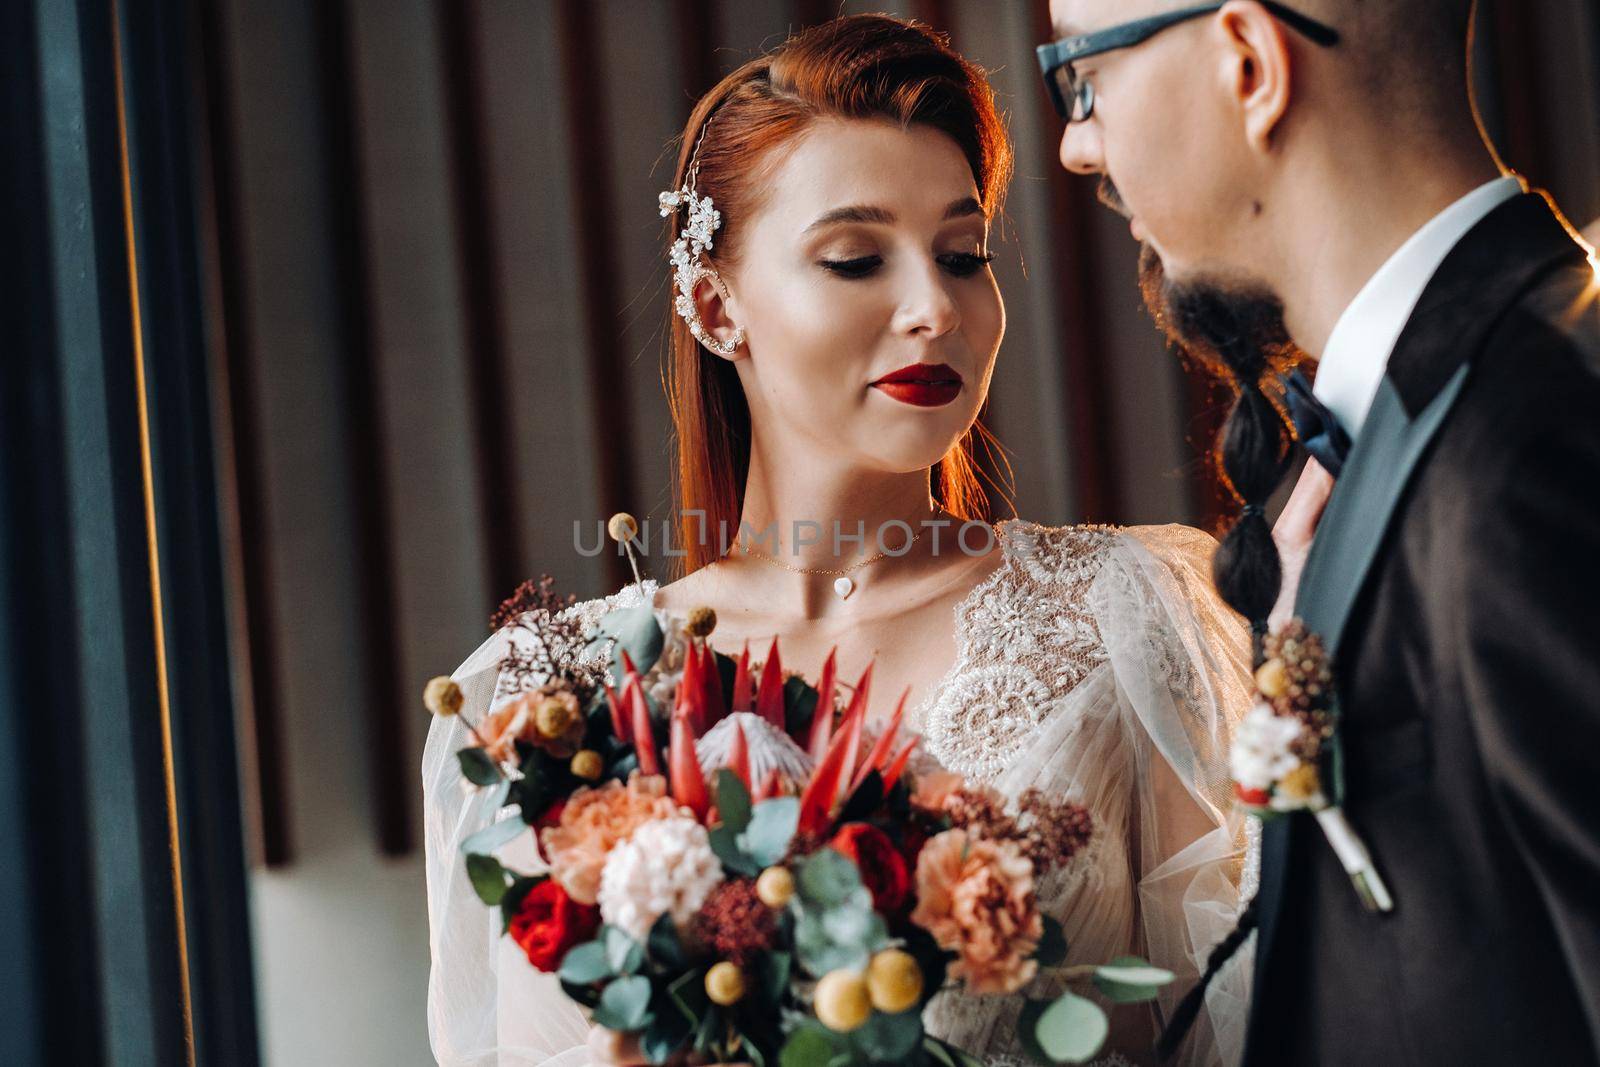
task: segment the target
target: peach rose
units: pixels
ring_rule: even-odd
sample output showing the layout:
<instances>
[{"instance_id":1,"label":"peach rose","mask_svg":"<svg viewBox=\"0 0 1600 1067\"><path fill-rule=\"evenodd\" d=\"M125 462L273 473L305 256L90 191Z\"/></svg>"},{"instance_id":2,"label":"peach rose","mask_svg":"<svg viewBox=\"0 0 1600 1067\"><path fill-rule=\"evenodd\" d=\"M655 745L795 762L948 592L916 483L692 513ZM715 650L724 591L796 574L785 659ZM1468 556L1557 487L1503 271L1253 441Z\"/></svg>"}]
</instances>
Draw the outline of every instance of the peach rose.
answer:
<instances>
[{"instance_id":1,"label":"peach rose","mask_svg":"<svg viewBox=\"0 0 1600 1067\"><path fill-rule=\"evenodd\" d=\"M937 834L923 848L916 868L917 904L910 920L930 932L941 947L958 954L949 975L965 981L968 990L977 994L1015 992L1034 977L1038 964L1031 958L1044 931L1035 896L1033 865L1013 843L976 837L959 828Z\"/></svg>"},{"instance_id":2,"label":"peach rose","mask_svg":"<svg viewBox=\"0 0 1600 1067\"><path fill-rule=\"evenodd\" d=\"M680 809L668 795L665 777L646 776L635 771L625 786L614 779L597 788L580 788L568 799L557 824L541 831L540 839L553 876L576 902L591 905L597 901L603 867L610 852L646 822L676 816Z\"/></svg>"}]
</instances>

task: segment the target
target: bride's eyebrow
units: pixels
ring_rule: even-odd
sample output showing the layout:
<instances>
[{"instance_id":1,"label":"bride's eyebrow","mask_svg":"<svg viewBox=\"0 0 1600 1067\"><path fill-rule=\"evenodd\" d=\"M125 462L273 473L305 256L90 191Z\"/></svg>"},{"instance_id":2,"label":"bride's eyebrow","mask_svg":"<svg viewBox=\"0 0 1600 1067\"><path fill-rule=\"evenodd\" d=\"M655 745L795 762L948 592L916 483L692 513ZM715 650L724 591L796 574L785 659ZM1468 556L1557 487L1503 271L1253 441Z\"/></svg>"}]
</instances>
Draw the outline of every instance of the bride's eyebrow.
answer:
<instances>
[{"instance_id":1,"label":"bride's eyebrow","mask_svg":"<svg viewBox=\"0 0 1600 1067\"><path fill-rule=\"evenodd\" d=\"M808 234L827 226L840 223L892 224L897 220L894 213L885 208L862 205L852 205L832 209L822 214L808 226L804 232Z\"/></svg>"},{"instance_id":2,"label":"bride's eyebrow","mask_svg":"<svg viewBox=\"0 0 1600 1067\"><path fill-rule=\"evenodd\" d=\"M856 223L890 225L896 221L897 216L886 208L864 205L850 205L829 210L821 215L808 226L803 233L810 233L826 226L841 223ZM969 196L957 199L946 208L943 218L947 221L952 219L976 215L981 216L985 215L984 209L975 198Z\"/></svg>"}]
</instances>

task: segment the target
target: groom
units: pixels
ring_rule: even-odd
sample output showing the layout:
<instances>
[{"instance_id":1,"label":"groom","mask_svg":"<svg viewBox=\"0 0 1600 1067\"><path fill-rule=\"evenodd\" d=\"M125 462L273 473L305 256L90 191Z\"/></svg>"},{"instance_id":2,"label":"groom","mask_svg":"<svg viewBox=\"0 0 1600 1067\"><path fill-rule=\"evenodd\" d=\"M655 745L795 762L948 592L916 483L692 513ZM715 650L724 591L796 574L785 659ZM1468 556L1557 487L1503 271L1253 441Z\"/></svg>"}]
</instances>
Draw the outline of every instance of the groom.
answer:
<instances>
[{"instance_id":1,"label":"groom","mask_svg":"<svg viewBox=\"0 0 1600 1067\"><path fill-rule=\"evenodd\" d=\"M1056 46L1040 50L1048 84L1068 122L1059 153L1068 170L1102 176L1102 197L1127 216L1145 252L1159 317L1184 345L1218 350L1247 391L1277 395L1272 345L1290 340L1317 364L1315 386L1294 398L1301 436L1334 479L1298 588L1296 611L1333 651L1346 785L1342 804L1394 898L1391 912L1367 911L1314 820L1299 814L1268 824L1263 851L1253 1008L1244 1058L1252 1065L1600 1064L1600 285L1595 264L1547 198L1505 175L1480 136L1466 87L1470 0L1243 0L1197 7L1187 0L1052 0ZM1280 472L1271 404L1250 404L1260 435L1231 435L1224 462L1251 504ZM1262 616L1250 576L1276 575L1269 538L1242 536L1228 550L1219 575Z\"/></svg>"}]
</instances>

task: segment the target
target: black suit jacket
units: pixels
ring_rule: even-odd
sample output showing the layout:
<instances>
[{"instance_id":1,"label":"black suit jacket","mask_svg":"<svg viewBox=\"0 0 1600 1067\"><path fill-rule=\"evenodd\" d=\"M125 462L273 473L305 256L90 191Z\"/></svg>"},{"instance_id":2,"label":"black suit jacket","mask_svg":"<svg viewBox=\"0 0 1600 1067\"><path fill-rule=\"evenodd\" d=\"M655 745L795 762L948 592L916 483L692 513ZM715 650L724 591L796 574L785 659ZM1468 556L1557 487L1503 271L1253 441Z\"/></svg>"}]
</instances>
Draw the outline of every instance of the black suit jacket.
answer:
<instances>
[{"instance_id":1,"label":"black suit jacket","mask_svg":"<svg viewBox=\"0 0 1600 1067\"><path fill-rule=\"evenodd\" d=\"M1420 419L1436 401L1444 416L1408 473L1394 478L1397 497L1386 519L1347 507L1336 517L1339 500L1386 476L1355 462L1374 423L1367 423L1317 536L1306 580L1326 536L1340 555L1338 522L1369 525L1365 571L1354 575L1334 654L1347 768L1346 812L1371 849L1397 905L1387 916L1366 913L1315 822L1304 814L1268 825L1265 837L1255 984L1247 1065L1528 1065L1566 1067L1600 1064L1600 287L1594 267L1544 197L1526 193L1497 208L1454 249L1431 281L1387 365L1390 430ZM1338 562L1325 560L1322 589L1336 587ZM1344 537L1343 556L1353 560L1363 547Z\"/></svg>"}]
</instances>

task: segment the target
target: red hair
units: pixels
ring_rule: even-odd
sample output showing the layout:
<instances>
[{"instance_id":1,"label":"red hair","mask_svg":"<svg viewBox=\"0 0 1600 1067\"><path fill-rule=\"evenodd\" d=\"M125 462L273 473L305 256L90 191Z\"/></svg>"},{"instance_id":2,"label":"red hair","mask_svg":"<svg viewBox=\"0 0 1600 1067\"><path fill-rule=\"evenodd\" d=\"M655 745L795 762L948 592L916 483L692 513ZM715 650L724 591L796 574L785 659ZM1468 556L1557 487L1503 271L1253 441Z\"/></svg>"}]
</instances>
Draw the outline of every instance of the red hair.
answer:
<instances>
[{"instance_id":1,"label":"red hair","mask_svg":"<svg viewBox=\"0 0 1600 1067\"><path fill-rule=\"evenodd\" d=\"M672 188L681 187L698 143L696 193L711 196L722 216L713 259L727 264L736 260L741 220L750 218L758 202L762 157L796 138L817 118L886 119L904 126L920 123L950 135L968 160L985 214L996 218L1013 168L1010 142L983 71L950 49L947 38L920 24L880 15L842 17L792 36L779 47L730 73L697 103L684 130ZM673 313L666 385L676 436L676 493L685 571L693 571L718 559L720 530L733 538L740 520L750 455L750 415L734 365L700 346L682 319ZM963 519L989 520L992 516L974 455L974 440L994 441L977 422L935 467L935 498L943 509ZM684 225L681 208L669 218L669 243ZM687 511L703 511L705 526Z\"/></svg>"}]
</instances>

